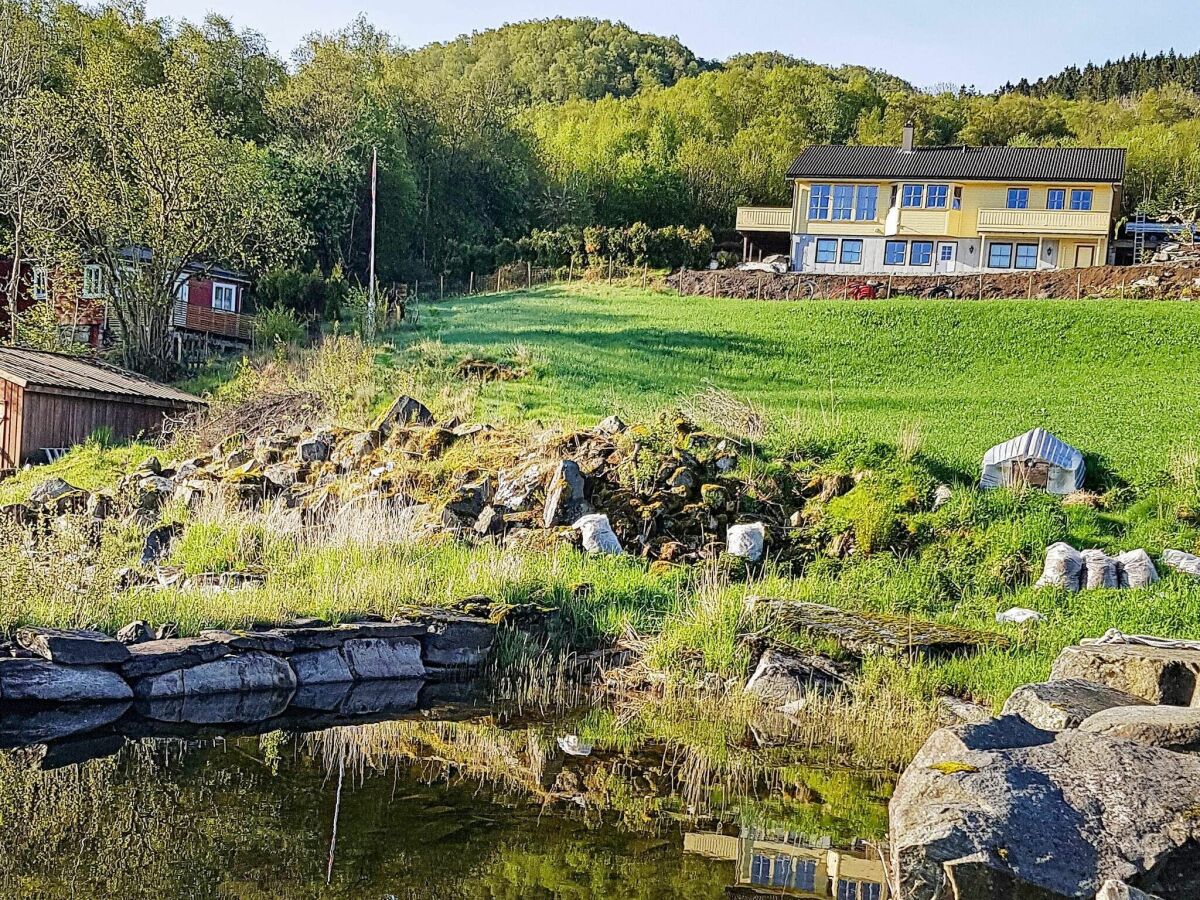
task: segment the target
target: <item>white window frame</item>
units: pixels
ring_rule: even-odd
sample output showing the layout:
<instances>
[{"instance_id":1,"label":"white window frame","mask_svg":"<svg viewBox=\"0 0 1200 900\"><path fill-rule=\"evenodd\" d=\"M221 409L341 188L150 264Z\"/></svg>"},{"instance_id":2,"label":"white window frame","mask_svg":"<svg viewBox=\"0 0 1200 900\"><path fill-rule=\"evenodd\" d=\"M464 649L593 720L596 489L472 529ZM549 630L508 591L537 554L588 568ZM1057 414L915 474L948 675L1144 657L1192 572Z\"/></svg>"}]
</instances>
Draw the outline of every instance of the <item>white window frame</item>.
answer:
<instances>
[{"instance_id":1,"label":"white window frame","mask_svg":"<svg viewBox=\"0 0 1200 900\"><path fill-rule=\"evenodd\" d=\"M925 188L924 184L905 183L901 187L901 208L908 209L919 209L924 207Z\"/></svg>"},{"instance_id":2,"label":"white window frame","mask_svg":"<svg viewBox=\"0 0 1200 900\"><path fill-rule=\"evenodd\" d=\"M1047 189L1047 201L1046 208L1050 211L1062 211L1067 209L1068 199L1068 190L1063 188L1052 187ZM1058 206L1051 206L1051 196L1056 193L1060 195Z\"/></svg>"},{"instance_id":3,"label":"white window frame","mask_svg":"<svg viewBox=\"0 0 1200 900\"><path fill-rule=\"evenodd\" d=\"M1029 197L1030 191L1028 187L1016 186L1010 186L1006 192L1006 208L1012 210L1024 210L1029 208ZM1018 195L1018 200L1014 206L1014 194Z\"/></svg>"},{"instance_id":4,"label":"white window frame","mask_svg":"<svg viewBox=\"0 0 1200 900\"><path fill-rule=\"evenodd\" d=\"M837 262L838 256L838 239L822 237L817 239L814 252L814 264L833 264ZM828 259L821 258L823 252L830 254Z\"/></svg>"},{"instance_id":5,"label":"white window frame","mask_svg":"<svg viewBox=\"0 0 1200 900\"><path fill-rule=\"evenodd\" d=\"M49 296L49 269L45 266L38 265L33 267L31 281L31 295L35 301L41 301L46 300Z\"/></svg>"},{"instance_id":6,"label":"white window frame","mask_svg":"<svg viewBox=\"0 0 1200 900\"><path fill-rule=\"evenodd\" d=\"M832 199L832 221L849 221L853 219L855 207L855 186L848 184L838 184L833 186Z\"/></svg>"},{"instance_id":7,"label":"white window frame","mask_svg":"<svg viewBox=\"0 0 1200 900\"><path fill-rule=\"evenodd\" d=\"M813 184L810 189L808 219L818 221L830 221L831 213L833 185L829 184Z\"/></svg>"},{"instance_id":8,"label":"white window frame","mask_svg":"<svg viewBox=\"0 0 1200 900\"><path fill-rule=\"evenodd\" d=\"M1094 204L1094 189L1072 189L1070 193L1069 204L1070 211L1092 211ZM1086 198L1086 205L1083 203Z\"/></svg>"},{"instance_id":9,"label":"white window frame","mask_svg":"<svg viewBox=\"0 0 1200 900\"><path fill-rule=\"evenodd\" d=\"M926 209L948 209L950 201L950 186L947 184L931 184L926 187ZM936 204L933 202L935 191L941 202Z\"/></svg>"},{"instance_id":10,"label":"white window frame","mask_svg":"<svg viewBox=\"0 0 1200 900\"><path fill-rule=\"evenodd\" d=\"M175 289L175 296L176 300L187 304L190 298L190 276L185 273L180 275L176 278Z\"/></svg>"},{"instance_id":11,"label":"white window frame","mask_svg":"<svg viewBox=\"0 0 1200 900\"><path fill-rule=\"evenodd\" d=\"M878 216L878 196L879 192L878 185L862 185L858 187L856 195L854 217L855 221L876 221Z\"/></svg>"},{"instance_id":12,"label":"white window frame","mask_svg":"<svg viewBox=\"0 0 1200 900\"><path fill-rule=\"evenodd\" d=\"M842 239L840 247L839 262L843 265L861 265L864 246L864 240L856 238L854 239ZM849 261L846 257L848 248L854 248L854 252L857 258Z\"/></svg>"},{"instance_id":13,"label":"white window frame","mask_svg":"<svg viewBox=\"0 0 1200 900\"><path fill-rule=\"evenodd\" d=\"M107 294L104 288L104 272L103 267L97 264L88 264L83 267L82 276L82 286L81 295L83 299L98 299L105 298Z\"/></svg>"},{"instance_id":14,"label":"white window frame","mask_svg":"<svg viewBox=\"0 0 1200 900\"><path fill-rule=\"evenodd\" d=\"M229 312L237 312L237 286L231 283L214 281L213 283L211 303L214 310ZM218 305L218 293L223 289L229 289L231 306Z\"/></svg>"}]
</instances>

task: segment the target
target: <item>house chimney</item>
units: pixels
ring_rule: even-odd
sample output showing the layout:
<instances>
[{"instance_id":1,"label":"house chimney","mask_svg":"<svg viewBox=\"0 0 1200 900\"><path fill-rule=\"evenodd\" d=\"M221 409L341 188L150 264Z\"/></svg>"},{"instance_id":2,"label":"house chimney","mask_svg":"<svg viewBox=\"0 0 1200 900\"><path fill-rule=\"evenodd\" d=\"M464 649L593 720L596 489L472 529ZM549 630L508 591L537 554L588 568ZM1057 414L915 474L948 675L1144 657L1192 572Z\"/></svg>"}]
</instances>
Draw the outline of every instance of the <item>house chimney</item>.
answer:
<instances>
[{"instance_id":1,"label":"house chimney","mask_svg":"<svg viewBox=\"0 0 1200 900\"><path fill-rule=\"evenodd\" d=\"M903 136L901 148L903 152L912 152L914 148L914 141L915 129L914 122L910 119L905 124L903 131Z\"/></svg>"}]
</instances>

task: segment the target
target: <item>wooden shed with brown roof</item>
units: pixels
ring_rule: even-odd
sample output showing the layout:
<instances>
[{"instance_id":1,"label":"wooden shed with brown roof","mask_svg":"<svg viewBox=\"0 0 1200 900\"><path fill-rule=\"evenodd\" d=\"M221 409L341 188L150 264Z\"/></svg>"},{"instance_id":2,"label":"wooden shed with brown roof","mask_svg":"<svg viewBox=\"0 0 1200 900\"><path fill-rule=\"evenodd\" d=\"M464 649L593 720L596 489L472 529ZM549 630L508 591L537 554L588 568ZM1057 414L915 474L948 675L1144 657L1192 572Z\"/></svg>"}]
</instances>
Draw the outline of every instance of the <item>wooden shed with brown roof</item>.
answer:
<instances>
[{"instance_id":1,"label":"wooden shed with brown roof","mask_svg":"<svg viewBox=\"0 0 1200 900\"><path fill-rule=\"evenodd\" d=\"M167 416L177 415L203 404L200 398L137 374L87 357L0 346L0 469L12 469L24 464L50 461L62 450L83 441L98 430L107 429L114 439L123 440L143 434L158 434Z\"/></svg>"}]
</instances>

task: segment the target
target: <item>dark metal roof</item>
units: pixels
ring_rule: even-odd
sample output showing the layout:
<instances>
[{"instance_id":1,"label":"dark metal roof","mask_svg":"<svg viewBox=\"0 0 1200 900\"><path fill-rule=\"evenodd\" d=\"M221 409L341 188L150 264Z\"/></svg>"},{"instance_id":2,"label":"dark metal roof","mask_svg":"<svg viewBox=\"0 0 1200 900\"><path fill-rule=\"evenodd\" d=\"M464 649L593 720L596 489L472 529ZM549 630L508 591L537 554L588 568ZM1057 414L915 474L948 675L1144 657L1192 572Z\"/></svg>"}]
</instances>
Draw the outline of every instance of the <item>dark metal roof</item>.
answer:
<instances>
[{"instance_id":1,"label":"dark metal roof","mask_svg":"<svg viewBox=\"0 0 1200 900\"><path fill-rule=\"evenodd\" d=\"M102 395L125 402L175 407L203 404L202 400L192 395L126 370L85 357L0 346L0 377L34 391L43 388Z\"/></svg>"},{"instance_id":2,"label":"dark metal roof","mask_svg":"<svg viewBox=\"0 0 1200 900\"><path fill-rule=\"evenodd\" d=\"M815 145L805 149L792 164L787 173L788 178L837 178L895 180L974 180L1032 182L1087 182L1118 183L1123 180L1125 168L1125 150L1118 148L974 147L920 147L908 152L894 146Z\"/></svg>"}]
</instances>

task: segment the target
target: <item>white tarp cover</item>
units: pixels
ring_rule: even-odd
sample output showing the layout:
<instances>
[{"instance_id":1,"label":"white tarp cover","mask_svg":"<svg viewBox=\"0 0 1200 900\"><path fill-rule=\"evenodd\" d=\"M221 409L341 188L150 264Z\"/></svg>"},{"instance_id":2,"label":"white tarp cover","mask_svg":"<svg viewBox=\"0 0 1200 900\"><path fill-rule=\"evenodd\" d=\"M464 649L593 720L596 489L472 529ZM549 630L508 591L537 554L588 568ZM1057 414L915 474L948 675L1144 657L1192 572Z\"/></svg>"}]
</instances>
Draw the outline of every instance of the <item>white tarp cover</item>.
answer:
<instances>
[{"instance_id":1,"label":"white tarp cover","mask_svg":"<svg viewBox=\"0 0 1200 900\"><path fill-rule=\"evenodd\" d=\"M984 456L980 484L984 489L1005 486L1024 481L1034 483L1026 473L1041 466L1046 470L1046 490L1055 494L1065 495L1082 488L1085 475L1085 466L1082 453L1039 427L990 449Z\"/></svg>"}]
</instances>

